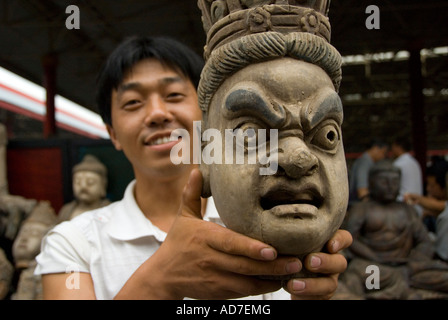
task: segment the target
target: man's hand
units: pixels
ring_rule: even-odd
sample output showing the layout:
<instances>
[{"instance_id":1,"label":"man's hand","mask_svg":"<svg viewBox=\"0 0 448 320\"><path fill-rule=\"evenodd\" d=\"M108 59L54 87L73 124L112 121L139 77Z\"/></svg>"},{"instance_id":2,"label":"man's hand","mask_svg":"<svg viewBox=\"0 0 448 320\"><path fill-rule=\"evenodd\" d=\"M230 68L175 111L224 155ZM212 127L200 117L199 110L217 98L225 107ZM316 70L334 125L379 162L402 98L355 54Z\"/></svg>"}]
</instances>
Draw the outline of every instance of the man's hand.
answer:
<instances>
[{"instance_id":1,"label":"man's hand","mask_svg":"<svg viewBox=\"0 0 448 320\"><path fill-rule=\"evenodd\" d=\"M291 298L295 300L330 299L336 290L338 285L338 277L340 273L344 272L347 266L347 262L344 256L338 253L340 251L350 246L353 240L351 234L345 230L338 230L332 238L327 243L326 248L328 253L318 252L320 253L312 253L307 256L304 262L305 269L315 273L322 274L315 278L293 279L287 282L286 290L291 293Z\"/></svg>"},{"instance_id":2,"label":"man's hand","mask_svg":"<svg viewBox=\"0 0 448 320\"><path fill-rule=\"evenodd\" d=\"M260 279L260 275L280 276L298 273L302 268L302 264L298 258L279 256L274 248L262 242L248 237L214 223L202 220L201 203L202 176L199 170L195 169L191 173L189 181L184 190L181 208L178 215L161 247L134 274L116 298L165 299L181 299L185 297L197 299L230 299L273 292L281 288L281 281ZM328 253L312 253L303 261L308 270L326 275L318 278L297 279L288 281L287 289L292 295L292 299L324 299L330 297L336 289L338 274L346 269L346 259L337 252L350 245L352 236L347 232L339 230L327 244Z\"/></svg>"},{"instance_id":3,"label":"man's hand","mask_svg":"<svg viewBox=\"0 0 448 320\"><path fill-rule=\"evenodd\" d=\"M281 288L281 281L262 280L256 275L282 275L293 274L301 270L303 264L295 257L278 257L275 249L268 245L240 234L214 223L202 220L200 198L202 186L202 177L200 171L196 169L191 173L189 181L184 190L181 208L179 214L159 250L139 268L134 275L138 281L130 280L135 294L135 285L140 287L140 297L160 299L181 299L185 297L200 299L227 299L260 294L275 291Z\"/></svg>"}]
</instances>

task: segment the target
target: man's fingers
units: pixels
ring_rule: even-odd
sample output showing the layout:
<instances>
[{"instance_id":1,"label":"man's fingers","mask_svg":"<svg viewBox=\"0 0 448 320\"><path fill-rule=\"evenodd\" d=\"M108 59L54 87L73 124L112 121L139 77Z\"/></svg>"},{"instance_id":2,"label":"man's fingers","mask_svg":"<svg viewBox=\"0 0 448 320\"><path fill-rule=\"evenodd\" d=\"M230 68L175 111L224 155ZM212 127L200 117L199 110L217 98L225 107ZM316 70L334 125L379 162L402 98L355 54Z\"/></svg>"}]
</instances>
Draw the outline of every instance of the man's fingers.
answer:
<instances>
[{"instance_id":1,"label":"man's fingers","mask_svg":"<svg viewBox=\"0 0 448 320\"><path fill-rule=\"evenodd\" d=\"M214 249L230 255L244 256L252 259L266 261L274 261L277 257L277 253L274 248L260 241L248 237L223 227L220 227L215 231L214 236L209 239L208 244Z\"/></svg>"},{"instance_id":2,"label":"man's fingers","mask_svg":"<svg viewBox=\"0 0 448 320\"><path fill-rule=\"evenodd\" d=\"M202 219L201 208L201 200L202 180L202 176L201 172L197 169L193 169L190 174L188 182L183 191L181 210L182 210L181 214L186 215L190 215L190 216Z\"/></svg>"},{"instance_id":3,"label":"man's fingers","mask_svg":"<svg viewBox=\"0 0 448 320\"><path fill-rule=\"evenodd\" d=\"M302 264L298 258L294 257L278 257L275 249L264 243L232 231L228 229L218 226L214 233L214 236L210 238L208 242L209 246L223 254L219 263L226 270L234 273L248 275L282 275L298 273L302 270Z\"/></svg>"},{"instance_id":4,"label":"man's fingers","mask_svg":"<svg viewBox=\"0 0 448 320\"><path fill-rule=\"evenodd\" d=\"M347 260L343 255L339 254L314 253L313 253L305 257L304 265L306 269L314 273L331 274L338 274L342 273L346 270L347 266Z\"/></svg>"},{"instance_id":5,"label":"man's fingers","mask_svg":"<svg viewBox=\"0 0 448 320\"><path fill-rule=\"evenodd\" d=\"M329 253L337 253L342 250L347 248L352 244L353 240L352 235L346 230L339 229L327 243L327 249Z\"/></svg>"},{"instance_id":6,"label":"man's fingers","mask_svg":"<svg viewBox=\"0 0 448 320\"><path fill-rule=\"evenodd\" d=\"M337 275L325 277L310 278L296 279L289 280L286 286L286 290L293 295L290 297L294 300L300 300L305 299L309 300L318 299L320 300L325 299L330 299L336 290L338 285Z\"/></svg>"}]
</instances>

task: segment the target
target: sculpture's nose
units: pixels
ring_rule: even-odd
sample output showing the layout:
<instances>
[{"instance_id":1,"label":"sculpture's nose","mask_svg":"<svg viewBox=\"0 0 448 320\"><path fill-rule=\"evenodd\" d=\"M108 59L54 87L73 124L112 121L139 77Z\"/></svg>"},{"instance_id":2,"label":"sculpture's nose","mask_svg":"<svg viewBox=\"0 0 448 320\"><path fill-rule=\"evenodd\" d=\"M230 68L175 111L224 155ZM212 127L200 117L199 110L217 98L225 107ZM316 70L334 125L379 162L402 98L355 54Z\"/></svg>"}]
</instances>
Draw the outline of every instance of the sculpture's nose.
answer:
<instances>
[{"instance_id":1,"label":"sculpture's nose","mask_svg":"<svg viewBox=\"0 0 448 320\"><path fill-rule=\"evenodd\" d=\"M279 141L279 148L278 161L279 171L283 170L286 174L288 176L292 178L298 178L311 175L316 172L319 166L317 157L313 154L306 144L298 137L288 137Z\"/></svg>"}]
</instances>

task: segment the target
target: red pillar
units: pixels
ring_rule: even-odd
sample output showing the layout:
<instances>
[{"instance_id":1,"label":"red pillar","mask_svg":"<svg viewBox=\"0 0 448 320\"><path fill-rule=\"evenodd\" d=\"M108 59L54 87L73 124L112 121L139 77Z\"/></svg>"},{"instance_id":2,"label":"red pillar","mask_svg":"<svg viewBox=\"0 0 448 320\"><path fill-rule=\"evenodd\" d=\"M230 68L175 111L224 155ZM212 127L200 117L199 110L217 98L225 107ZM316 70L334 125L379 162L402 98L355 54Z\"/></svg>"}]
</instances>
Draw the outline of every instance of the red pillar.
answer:
<instances>
[{"instance_id":1,"label":"red pillar","mask_svg":"<svg viewBox=\"0 0 448 320\"><path fill-rule=\"evenodd\" d=\"M48 54L43 57L42 62L43 67L44 71L44 87L46 90L46 114L44 124L44 137L48 138L55 135L56 133L55 105L56 85L57 58L56 54Z\"/></svg>"}]
</instances>

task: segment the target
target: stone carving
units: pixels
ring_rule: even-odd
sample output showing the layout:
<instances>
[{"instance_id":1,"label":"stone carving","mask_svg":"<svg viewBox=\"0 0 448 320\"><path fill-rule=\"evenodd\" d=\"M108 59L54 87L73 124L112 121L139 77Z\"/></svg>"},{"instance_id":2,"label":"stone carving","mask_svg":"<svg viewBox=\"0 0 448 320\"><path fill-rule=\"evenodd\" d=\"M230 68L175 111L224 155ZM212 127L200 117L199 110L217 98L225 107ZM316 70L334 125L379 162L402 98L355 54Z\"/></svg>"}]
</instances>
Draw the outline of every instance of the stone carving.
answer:
<instances>
[{"instance_id":1,"label":"stone carving","mask_svg":"<svg viewBox=\"0 0 448 320\"><path fill-rule=\"evenodd\" d=\"M12 279L14 274L14 269L12 265L5 255L4 251L0 248L0 300L1 300L5 299L8 295L10 291Z\"/></svg>"},{"instance_id":2,"label":"stone carving","mask_svg":"<svg viewBox=\"0 0 448 320\"><path fill-rule=\"evenodd\" d=\"M352 233L354 241L349 250L351 257L347 270L343 275L342 282L354 293L362 297L370 299L425 299L448 298L448 264L433 259L434 248L427 231L413 207L405 203L396 201L400 186L400 170L387 161L383 161L374 165L369 172L369 184L370 200L354 204L347 215L346 228ZM366 273L367 267L374 265L379 268L379 286L373 290L366 288L365 282L370 273Z\"/></svg>"},{"instance_id":3,"label":"stone carving","mask_svg":"<svg viewBox=\"0 0 448 320\"><path fill-rule=\"evenodd\" d=\"M321 1L267 0L254 0L250 1L240 0L199 0L198 4L202 12L202 19L207 38L207 45L205 49L205 55L207 59L213 50L220 45L227 43L250 34L271 31L286 34L301 32L305 32L316 35L330 42L331 29L328 17L327 17L330 1L325 0Z\"/></svg>"},{"instance_id":4,"label":"stone carving","mask_svg":"<svg viewBox=\"0 0 448 320\"><path fill-rule=\"evenodd\" d=\"M31 213L28 218L23 221L22 225L13 245L13 255L16 269L20 271L20 276L16 292L13 294L12 299L17 300L42 300L41 277L33 275L36 264L35 258L40 252L41 242L44 236L56 223L56 214L48 201L40 201Z\"/></svg>"},{"instance_id":5,"label":"stone carving","mask_svg":"<svg viewBox=\"0 0 448 320\"><path fill-rule=\"evenodd\" d=\"M14 248L14 242L19 232L23 221L27 218L36 207L37 201L32 199L27 199L23 197L9 194L7 175L7 160L6 155L8 142L6 128L3 124L0 123L0 240L2 247L0 250L0 300L8 296L10 292L12 279L14 275L14 269L8 258L14 257L14 252L21 249ZM40 241L39 246L40 249Z\"/></svg>"},{"instance_id":6,"label":"stone carving","mask_svg":"<svg viewBox=\"0 0 448 320\"><path fill-rule=\"evenodd\" d=\"M27 268L40 251L40 243L43 237L50 228L56 224L56 216L53 209L48 201L40 201L33 210L27 219L24 220L20 228L20 230L13 244L13 255L16 267L20 269Z\"/></svg>"},{"instance_id":7,"label":"stone carving","mask_svg":"<svg viewBox=\"0 0 448 320\"><path fill-rule=\"evenodd\" d=\"M226 164L200 163L204 180L203 197L213 195L216 207L225 225L234 230L273 245L280 253L302 257L311 252L318 251L339 227L345 215L348 198L348 184L341 129L343 117L342 105L337 93L341 79L341 56L329 43L330 35L330 25L327 17L329 1L257 1L229 0L223 1L199 0L198 5L202 9L204 28L207 34L207 44L205 48L206 63L198 90L200 106L203 112L202 130L217 129L223 138L226 130L249 132L245 137L245 158L256 147L251 149L249 141L262 138L264 133L269 151L265 156L276 163L277 170L268 175L259 175L259 168L266 164L261 161L255 164L233 162Z\"/></svg>"},{"instance_id":8,"label":"stone carving","mask_svg":"<svg viewBox=\"0 0 448 320\"><path fill-rule=\"evenodd\" d=\"M72 170L73 176L73 190L75 199L62 207L58 215L59 221L69 220L87 211L99 208L109 204L111 202L106 198L107 182L107 168L95 157L91 155L86 155L80 163L74 166Z\"/></svg>"}]
</instances>

